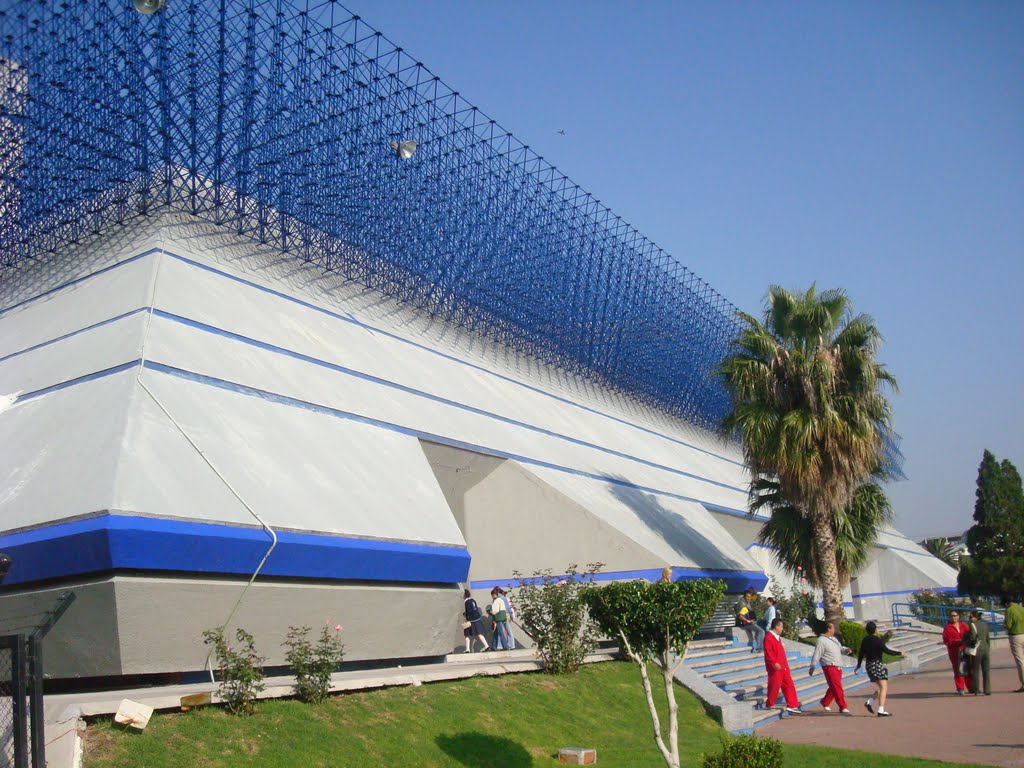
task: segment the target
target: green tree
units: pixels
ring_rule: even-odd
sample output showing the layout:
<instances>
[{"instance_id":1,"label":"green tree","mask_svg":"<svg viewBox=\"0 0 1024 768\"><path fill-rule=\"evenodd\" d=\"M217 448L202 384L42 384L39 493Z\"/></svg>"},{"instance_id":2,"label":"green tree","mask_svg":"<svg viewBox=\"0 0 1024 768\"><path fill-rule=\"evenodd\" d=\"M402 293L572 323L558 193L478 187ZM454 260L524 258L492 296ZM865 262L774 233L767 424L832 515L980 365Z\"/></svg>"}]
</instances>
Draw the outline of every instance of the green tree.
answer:
<instances>
[{"instance_id":1,"label":"green tree","mask_svg":"<svg viewBox=\"0 0 1024 768\"><path fill-rule=\"evenodd\" d=\"M762 479L756 482L758 494L751 504L751 513L768 511L771 515L758 532L759 541L775 549L780 563L792 572L801 571L811 587L820 589L824 586L814 554L814 535L811 522L781 495L778 482L774 480ZM875 482L868 482L858 487L850 504L835 514L832 521L840 586L845 587L856 572L866 564L881 528L895 519L891 504L881 487Z\"/></svg>"},{"instance_id":2,"label":"green tree","mask_svg":"<svg viewBox=\"0 0 1024 768\"><path fill-rule=\"evenodd\" d=\"M678 711L673 682L675 673L682 662L687 645L702 625L710 619L723 596L726 586L724 582L704 579L673 582L666 577L654 584L638 580L612 583L601 587L592 586L583 590L583 598L593 619L604 634L620 639L626 653L639 667L643 687L653 725L654 739L665 762L670 768L679 768ZM653 659L661 669L668 703L667 746L646 666Z\"/></svg>"},{"instance_id":3,"label":"green tree","mask_svg":"<svg viewBox=\"0 0 1024 768\"><path fill-rule=\"evenodd\" d=\"M976 595L1014 596L1024 593L1024 491L1020 475L1016 467L1008 460L999 461L990 451L985 450L978 471L974 524L967 532L967 548L970 556L961 558L958 586L961 592Z\"/></svg>"},{"instance_id":4,"label":"green tree","mask_svg":"<svg viewBox=\"0 0 1024 768\"><path fill-rule=\"evenodd\" d=\"M841 579L836 556L836 517L851 504L856 492L884 462L884 438L891 428L891 408L884 388L896 389L895 379L875 357L882 338L871 317L852 314L851 303L842 291L832 290L817 294L813 285L804 295L795 295L775 285L769 289L763 321L739 312L745 326L732 343L733 350L717 369L731 397L732 406L722 425L724 433L739 436L751 478L750 495L752 505L757 504L762 480L776 480L780 493L811 526L814 567L823 592L826 620L840 622L844 616Z\"/></svg>"}]
</instances>

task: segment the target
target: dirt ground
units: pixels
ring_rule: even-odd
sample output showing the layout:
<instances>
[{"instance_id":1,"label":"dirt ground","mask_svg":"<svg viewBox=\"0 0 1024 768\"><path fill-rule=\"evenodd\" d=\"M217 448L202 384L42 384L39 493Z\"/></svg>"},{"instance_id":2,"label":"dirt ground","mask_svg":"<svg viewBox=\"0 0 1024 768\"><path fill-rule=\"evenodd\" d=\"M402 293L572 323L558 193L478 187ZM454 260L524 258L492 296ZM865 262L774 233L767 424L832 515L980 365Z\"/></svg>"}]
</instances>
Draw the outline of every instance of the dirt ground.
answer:
<instances>
[{"instance_id":1,"label":"dirt ground","mask_svg":"<svg viewBox=\"0 0 1024 768\"><path fill-rule=\"evenodd\" d=\"M758 733L791 743L816 744L932 759L1011 768L1024 768L1024 693L1013 692L1019 685L1016 669L1008 648L994 651L991 666L992 696L960 697L955 694L951 669L945 660L932 662L914 674L891 677L889 685L889 696L886 707L894 716L882 719L867 712L863 705L875 687L859 688L846 698L854 717L823 712L815 701L806 715L789 717L760 729Z\"/></svg>"}]
</instances>

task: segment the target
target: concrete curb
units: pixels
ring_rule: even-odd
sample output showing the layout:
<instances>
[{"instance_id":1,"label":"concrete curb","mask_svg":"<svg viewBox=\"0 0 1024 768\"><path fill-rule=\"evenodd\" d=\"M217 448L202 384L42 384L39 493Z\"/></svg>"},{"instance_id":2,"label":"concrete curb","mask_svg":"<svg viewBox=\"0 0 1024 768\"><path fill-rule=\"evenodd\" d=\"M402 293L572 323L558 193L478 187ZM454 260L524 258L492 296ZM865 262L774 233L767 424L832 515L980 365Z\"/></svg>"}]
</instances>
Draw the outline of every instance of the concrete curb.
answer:
<instances>
[{"instance_id":1,"label":"concrete curb","mask_svg":"<svg viewBox=\"0 0 1024 768\"><path fill-rule=\"evenodd\" d=\"M46 760L48 768L78 768L82 765L83 749L82 733L86 726L77 707L72 706L67 708L58 719L46 722L44 726L46 749Z\"/></svg>"},{"instance_id":2,"label":"concrete curb","mask_svg":"<svg viewBox=\"0 0 1024 768\"><path fill-rule=\"evenodd\" d=\"M703 677L700 673L685 666L681 666L674 675L675 679L699 698L708 712L730 733L748 733L753 731L753 707L750 702L739 701L731 695Z\"/></svg>"}]
</instances>

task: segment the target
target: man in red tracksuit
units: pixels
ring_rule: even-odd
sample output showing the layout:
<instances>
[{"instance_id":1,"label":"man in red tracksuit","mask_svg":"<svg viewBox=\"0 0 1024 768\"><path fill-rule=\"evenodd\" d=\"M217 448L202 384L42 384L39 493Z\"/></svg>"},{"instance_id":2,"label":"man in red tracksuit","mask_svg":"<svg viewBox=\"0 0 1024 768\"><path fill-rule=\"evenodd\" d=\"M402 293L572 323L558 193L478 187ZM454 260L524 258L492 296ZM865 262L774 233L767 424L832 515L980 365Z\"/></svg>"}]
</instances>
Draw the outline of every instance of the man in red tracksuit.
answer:
<instances>
[{"instance_id":1,"label":"man in red tracksuit","mask_svg":"<svg viewBox=\"0 0 1024 768\"><path fill-rule=\"evenodd\" d=\"M802 714L789 666L785 648L781 640L781 636L784 627L782 618L775 618L771 624L770 630L764 637L764 653L765 663L768 675L767 688L767 696L764 703L765 708L773 708L781 688L786 702L785 712L792 714Z\"/></svg>"}]
</instances>

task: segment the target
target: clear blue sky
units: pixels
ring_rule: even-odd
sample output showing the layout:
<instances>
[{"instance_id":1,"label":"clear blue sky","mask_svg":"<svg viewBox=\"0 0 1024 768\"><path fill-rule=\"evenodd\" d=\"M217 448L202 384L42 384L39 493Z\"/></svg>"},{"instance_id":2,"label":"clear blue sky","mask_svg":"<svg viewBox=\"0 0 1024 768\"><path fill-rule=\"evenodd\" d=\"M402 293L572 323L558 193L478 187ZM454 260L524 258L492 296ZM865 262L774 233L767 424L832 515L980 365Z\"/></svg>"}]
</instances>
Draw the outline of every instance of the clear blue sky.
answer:
<instances>
[{"instance_id":1,"label":"clear blue sky","mask_svg":"<svg viewBox=\"0 0 1024 768\"><path fill-rule=\"evenodd\" d=\"M347 0L349 7L744 310L759 312L768 285L842 287L859 310L874 315L887 341L881 356L902 384L894 406L910 480L889 486L901 529L914 538L964 529L971 523L977 467L984 447L1024 467L1024 2L947 1L815 3L529 1L505 4L458 1Z\"/></svg>"}]
</instances>

